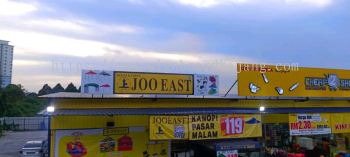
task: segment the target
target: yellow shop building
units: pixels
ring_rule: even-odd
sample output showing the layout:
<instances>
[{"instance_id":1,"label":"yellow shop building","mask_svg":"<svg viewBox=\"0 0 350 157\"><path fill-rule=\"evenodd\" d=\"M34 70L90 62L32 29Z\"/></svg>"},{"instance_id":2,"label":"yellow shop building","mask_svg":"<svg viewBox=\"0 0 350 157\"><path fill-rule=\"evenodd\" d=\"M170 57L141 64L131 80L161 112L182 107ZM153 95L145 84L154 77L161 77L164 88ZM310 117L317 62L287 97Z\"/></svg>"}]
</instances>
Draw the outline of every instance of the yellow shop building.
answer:
<instances>
[{"instance_id":1,"label":"yellow shop building","mask_svg":"<svg viewBox=\"0 0 350 157\"><path fill-rule=\"evenodd\" d=\"M50 101L50 106L55 108L48 113L50 124L49 136L51 157L97 157L101 156L112 157L233 157L243 156L251 157L270 156L278 154L291 156L299 154L310 156L314 147L322 143L326 152L333 155L342 153L346 154L349 149L350 115L350 87L347 83L350 79L350 71L329 69L300 68L299 71L279 71L279 67L270 66L256 67L247 64L239 69L238 80L238 95L218 95L218 75L201 75L97 71L83 71L82 82L82 93L58 93L41 96ZM97 79L94 75L101 75Z\"/></svg>"}]
</instances>

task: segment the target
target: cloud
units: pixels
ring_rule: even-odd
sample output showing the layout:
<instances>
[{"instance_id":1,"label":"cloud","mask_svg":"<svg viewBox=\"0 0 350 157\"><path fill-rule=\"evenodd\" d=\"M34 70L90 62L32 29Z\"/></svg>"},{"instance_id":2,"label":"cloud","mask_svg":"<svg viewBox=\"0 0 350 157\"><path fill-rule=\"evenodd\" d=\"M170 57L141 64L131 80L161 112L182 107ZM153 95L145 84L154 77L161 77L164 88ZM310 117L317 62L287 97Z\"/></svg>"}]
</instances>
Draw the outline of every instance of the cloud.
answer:
<instances>
[{"instance_id":1,"label":"cloud","mask_svg":"<svg viewBox=\"0 0 350 157\"><path fill-rule=\"evenodd\" d=\"M38 66L36 65L44 66L48 66L49 64L49 62L45 61L32 60L18 59L14 59L13 62L13 64L20 67L22 66L26 67L31 66Z\"/></svg>"},{"instance_id":2,"label":"cloud","mask_svg":"<svg viewBox=\"0 0 350 157\"><path fill-rule=\"evenodd\" d=\"M179 0L177 1L181 4L188 5L200 8L206 8L215 6L220 4L231 3L239 4L240 3L245 3L249 0Z\"/></svg>"},{"instance_id":3,"label":"cloud","mask_svg":"<svg viewBox=\"0 0 350 157\"><path fill-rule=\"evenodd\" d=\"M175 61L198 62L198 58L196 56L176 53L165 53L150 51L144 51L116 44L105 43L103 42L65 37L35 32L29 32L13 30L0 30L0 34L4 34L11 43L15 45L15 49L16 53L25 54L29 52L36 52L40 54L62 55L73 56L85 57L92 56L102 56L109 53L118 53L122 55L133 57L137 57L145 59L159 59L164 60Z\"/></svg>"},{"instance_id":4,"label":"cloud","mask_svg":"<svg viewBox=\"0 0 350 157\"><path fill-rule=\"evenodd\" d=\"M29 13L37 10L37 7L35 5L26 3L19 2L6 0L0 0L0 16L15 16L27 14Z\"/></svg>"},{"instance_id":5,"label":"cloud","mask_svg":"<svg viewBox=\"0 0 350 157\"><path fill-rule=\"evenodd\" d=\"M332 0L263 0L265 1L259 0L177 0L177 2L181 4L195 7L200 8L206 8L213 7L226 4L263 4L263 5L267 3L272 4L276 4L280 3L298 5L308 5L318 7L325 7L331 4L332 2Z\"/></svg>"},{"instance_id":6,"label":"cloud","mask_svg":"<svg viewBox=\"0 0 350 157\"><path fill-rule=\"evenodd\" d=\"M26 20L22 22L25 26L32 27L36 27L53 29L62 30L73 31L84 32L88 31L88 28L80 24L65 20L51 19L32 19L26 21Z\"/></svg>"},{"instance_id":7,"label":"cloud","mask_svg":"<svg viewBox=\"0 0 350 157\"><path fill-rule=\"evenodd\" d=\"M178 51L174 52L160 51L146 51L131 47L97 41L78 39L53 35L37 32L30 32L14 30L1 30L0 34L4 34L11 42L15 46L14 55L13 83L24 85L29 91L37 92L42 85L48 83L53 87L57 82L66 85L71 82L78 86L80 83L80 73L81 69L100 69L130 71L160 72L185 73L200 73L219 74L221 78L221 91L223 94L235 79L235 64L239 62L258 62L253 59L231 55L225 55L207 52L186 52Z\"/></svg>"},{"instance_id":8,"label":"cloud","mask_svg":"<svg viewBox=\"0 0 350 157\"><path fill-rule=\"evenodd\" d=\"M332 0L286 0L284 1L288 4L303 4L315 6L320 7L325 7L331 4L332 2Z\"/></svg>"},{"instance_id":9,"label":"cloud","mask_svg":"<svg viewBox=\"0 0 350 157\"><path fill-rule=\"evenodd\" d=\"M45 31L48 33L66 33L78 35L84 35L92 37L109 35L114 34L119 34L134 35L143 33L143 28L126 24L120 24L112 23L112 24L97 22L98 21L87 20L76 18L69 18L65 19L55 18L42 18L32 17L28 19L17 18L19 19L8 18L0 19L3 24L12 25L20 25L15 27L20 27L24 29L31 30Z\"/></svg>"},{"instance_id":10,"label":"cloud","mask_svg":"<svg viewBox=\"0 0 350 157\"><path fill-rule=\"evenodd\" d=\"M16 54L16 59L14 64L13 77L13 82L17 84L22 84L30 91L37 92L42 86L42 85L47 83L53 86L58 83L66 85L72 81L76 86L80 86L80 77L81 69L96 69L111 70L128 71L151 72L182 73L187 73L191 74L195 73L210 74L216 74L220 75L220 93L225 93L235 80L236 78L236 64L242 62L257 63L258 61L254 59L230 55L224 55L207 53L203 53L199 56L188 55L188 57L194 57L198 60L194 62L185 59L179 60L172 60L150 57L143 57L150 54L148 53L137 55L130 55L127 53L108 53L102 56L81 57L77 56L39 54L26 55L28 54ZM180 54L175 53L171 54L176 56ZM155 52L159 55L163 54L160 52Z\"/></svg>"},{"instance_id":11,"label":"cloud","mask_svg":"<svg viewBox=\"0 0 350 157\"><path fill-rule=\"evenodd\" d=\"M77 56L96 56L105 54L104 48L116 47L112 45L94 41L85 40L77 39L66 37L52 35L44 33L32 32L23 31L15 30L0 30L0 34L6 36L7 40L11 41L11 43L15 45L15 49L16 53L20 53L37 52L48 54L59 54Z\"/></svg>"}]
</instances>

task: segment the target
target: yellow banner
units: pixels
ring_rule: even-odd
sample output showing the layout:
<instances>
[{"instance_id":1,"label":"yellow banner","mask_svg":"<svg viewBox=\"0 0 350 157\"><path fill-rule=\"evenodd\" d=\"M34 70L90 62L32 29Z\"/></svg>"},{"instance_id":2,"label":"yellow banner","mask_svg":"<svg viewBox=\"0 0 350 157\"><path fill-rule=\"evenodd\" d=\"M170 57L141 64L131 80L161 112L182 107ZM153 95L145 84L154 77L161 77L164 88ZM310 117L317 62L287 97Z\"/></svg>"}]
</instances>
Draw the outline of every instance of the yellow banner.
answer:
<instances>
[{"instance_id":1,"label":"yellow banner","mask_svg":"<svg viewBox=\"0 0 350 157\"><path fill-rule=\"evenodd\" d=\"M330 134L331 132L331 117L329 113L315 113L311 114L289 114L289 125L290 135L309 135L326 134Z\"/></svg>"},{"instance_id":2,"label":"yellow banner","mask_svg":"<svg viewBox=\"0 0 350 157\"><path fill-rule=\"evenodd\" d=\"M114 72L114 93L117 94L172 94L189 95L193 95L194 91L193 84L193 75L183 74L177 74L155 73L149 73L127 72Z\"/></svg>"},{"instance_id":3,"label":"yellow banner","mask_svg":"<svg viewBox=\"0 0 350 157\"><path fill-rule=\"evenodd\" d=\"M331 117L332 133L350 133L350 113L333 113L332 112Z\"/></svg>"},{"instance_id":4,"label":"yellow banner","mask_svg":"<svg viewBox=\"0 0 350 157\"><path fill-rule=\"evenodd\" d=\"M234 114L230 115L189 115L189 139L192 140L218 139L231 138L261 137L262 135L261 115L251 114Z\"/></svg>"},{"instance_id":5,"label":"yellow banner","mask_svg":"<svg viewBox=\"0 0 350 157\"><path fill-rule=\"evenodd\" d=\"M150 126L150 139L153 140L177 139L188 139L188 116L150 116L149 122Z\"/></svg>"},{"instance_id":6,"label":"yellow banner","mask_svg":"<svg viewBox=\"0 0 350 157\"><path fill-rule=\"evenodd\" d=\"M307 97L350 97L350 70L327 69L311 68L297 67L297 65L291 66L278 66L258 64L237 64L238 92L239 96L284 96Z\"/></svg>"},{"instance_id":7,"label":"yellow banner","mask_svg":"<svg viewBox=\"0 0 350 157\"><path fill-rule=\"evenodd\" d=\"M103 129L73 130L58 130L55 135L56 136L55 153L55 157L107 157L111 156L126 157L140 157L151 156L155 154L159 157L168 157L169 150L168 149L169 145L168 141L161 141L153 142L149 141L148 136L148 132L134 128L129 134L125 135L117 135L103 136Z\"/></svg>"}]
</instances>

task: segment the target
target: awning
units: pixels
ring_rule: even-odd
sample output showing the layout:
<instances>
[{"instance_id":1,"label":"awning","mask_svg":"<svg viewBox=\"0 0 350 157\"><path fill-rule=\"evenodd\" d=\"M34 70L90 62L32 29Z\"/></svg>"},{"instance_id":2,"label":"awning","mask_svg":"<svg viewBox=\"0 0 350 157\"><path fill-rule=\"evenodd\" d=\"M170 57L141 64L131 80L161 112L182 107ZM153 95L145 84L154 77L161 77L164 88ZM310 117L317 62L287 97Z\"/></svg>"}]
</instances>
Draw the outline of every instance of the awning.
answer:
<instances>
[{"instance_id":1,"label":"awning","mask_svg":"<svg viewBox=\"0 0 350 157\"><path fill-rule=\"evenodd\" d=\"M41 96L40 97L40 98L47 99L216 99L239 100L284 100L307 101L311 100L332 101L346 101L344 100L350 101L350 97L345 98L341 97L338 98L334 97L283 97L249 96L238 96L237 94L233 94L214 96L205 96L183 95L177 95L155 94L101 94L81 93L60 92L58 93L54 93Z\"/></svg>"},{"instance_id":2,"label":"awning","mask_svg":"<svg viewBox=\"0 0 350 157\"><path fill-rule=\"evenodd\" d=\"M278 113L282 114L291 113L327 113L346 112L350 112L350 107L341 107L329 108L323 107L325 108L266 108L265 112L260 112L259 109L251 108L149 108L117 109L62 109L58 109L50 115L179 115L200 114L247 114L262 113L266 114L271 113Z\"/></svg>"}]
</instances>

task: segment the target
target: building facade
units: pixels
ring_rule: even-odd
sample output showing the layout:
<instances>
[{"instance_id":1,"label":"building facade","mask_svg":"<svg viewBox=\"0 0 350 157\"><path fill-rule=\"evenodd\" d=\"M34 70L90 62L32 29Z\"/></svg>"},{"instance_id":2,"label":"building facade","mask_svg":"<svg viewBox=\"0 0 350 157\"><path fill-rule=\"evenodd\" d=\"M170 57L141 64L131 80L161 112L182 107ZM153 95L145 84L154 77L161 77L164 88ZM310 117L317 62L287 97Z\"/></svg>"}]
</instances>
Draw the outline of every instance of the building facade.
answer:
<instances>
[{"instance_id":1,"label":"building facade","mask_svg":"<svg viewBox=\"0 0 350 157\"><path fill-rule=\"evenodd\" d=\"M5 88L7 85L11 84L12 74L13 53L13 46L8 44L10 43L8 41L0 40L0 78L1 88Z\"/></svg>"},{"instance_id":2,"label":"building facade","mask_svg":"<svg viewBox=\"0 0 350 157\"><path fill-rule=\"evenodd\" d=\"M132 157L317 157L322 156L329 157L350 156L350 91L347 82L350 78L350 70L309 68L301 67L295 71L269 65L262 67L254 67L246 63L237 76L238 88L238 95L208 95L214 91L219 84L218 78L213 75L204 77L188 74L157 73L83 70L82 75L82 93L57 93L41 96L49 101L50 107L48 111L49 123L48 140L50 144L50 157L102 157L109 156ZM207 91L196 95L196 90ZM208 88L204 87L209 83Z\"/></svg>"}]
</instances>

